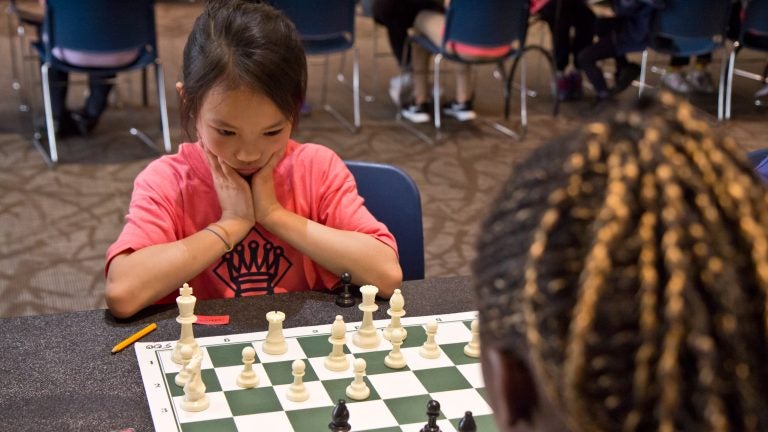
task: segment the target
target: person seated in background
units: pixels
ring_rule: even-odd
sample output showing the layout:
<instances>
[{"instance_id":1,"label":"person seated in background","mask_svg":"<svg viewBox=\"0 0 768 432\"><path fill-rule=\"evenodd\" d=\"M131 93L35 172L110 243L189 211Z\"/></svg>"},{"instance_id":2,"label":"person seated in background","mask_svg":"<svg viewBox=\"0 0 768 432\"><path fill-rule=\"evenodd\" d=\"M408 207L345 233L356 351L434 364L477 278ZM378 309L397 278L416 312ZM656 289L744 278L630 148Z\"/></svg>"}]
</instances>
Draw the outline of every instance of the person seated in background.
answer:
<instances>
[{"instance_id":1,"label":"person seated in background","mask_svg":"<svg viewBox=\"0 0 768 432\"><path fill-rule=\"evenodd\" d=\"M734 140L715 136L707 123L693 115L694 108L665 91L658 105L642 99L631 109L617 112L609 121L593 123L539 148L515 168L489 214L478 242L478 255L473 265L481 335L481 361L489 397L500 431L546 430L557 431L719 430L768 431L768 194Z\"/></svg>"},{"instance_id":2,"label":"person seated in background","mask_svg":"<svg viewBox=\"0 0 768 432\"><path fill-rule=\"evenodd\" d=\"M584 0L533 0L531 4L531 16L536 15L547 23L551 33L556 72L557 98L562 101L579 100L583 97L582 82L582 73L578 61L578 54L586 47L592 44L594 33L595 15ZM571 62L573 56L573 66L570 71L565 72Z\"/></svg>"},{"instance_id":3,"label":"person seated in background","mask_svg":"<svg viewBox=\"0 0 768 432\"><path fill-rule=\"evenodd\" d=\"M88 95L82 108L70 111L66 105L67 98L69 73L54 66L49 69L49 77L52 114L54 121L54 130L58 136L64 137L78 133L83 136L87 136L96 126L108 103L108 99L116 74L97 72L88 74ZM54 46L52 50L53 56L63 62L73 66L89 68L112 68L126 66L134 62L140 53L140 47L114 52L91 52L58 47ZM45 9L45 0L40 0L40 5ZM45 128L43 124L39 124L42 133Z\"/></svg>"},{"instance_id":4,"label":"person seated in background","mask_svg":"<svg viewBox=\"0 0 768 432\"><path fill-rule=\"evenodd\" d=\"M632 52L641 51L646 47L653 10L660 6L660 0L617 0L612 3L612 7L605 16L598 16L595 27L596 41L578 54L578 62L594 89L597 102L604 101L626 89L640 74L640 66L634 63L629 62L625 54ZM609 89L598 61L608 58L613 58L616 63L614 85Z\"/></svg>"},{"instance_id":5,"label":"person seated in background","mask_svg":"<svg viewBox=\"0 0 768 432\"><path fill-rule=\"evenodd\" d=\"M413 84L411 60L410 56L405 57L405 42L408 36L408 30L413 26L417 15L422 11L429 10L443 13L445 9L442 0L373 0L372 11L375 22L384 26L386 29L391 50L400 67L400 73L390 79L389 94L394 103L399 107L410 102Z\"/></svg>"}]
</instances>

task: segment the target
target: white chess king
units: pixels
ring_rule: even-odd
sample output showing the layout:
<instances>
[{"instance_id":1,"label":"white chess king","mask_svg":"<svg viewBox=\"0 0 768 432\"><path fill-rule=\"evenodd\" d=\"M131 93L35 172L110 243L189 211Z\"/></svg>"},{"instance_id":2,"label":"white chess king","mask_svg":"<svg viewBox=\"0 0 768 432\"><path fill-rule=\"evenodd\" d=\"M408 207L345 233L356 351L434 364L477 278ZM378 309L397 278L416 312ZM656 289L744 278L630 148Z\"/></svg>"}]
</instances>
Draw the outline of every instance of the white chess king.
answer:
<instances>
[{"instance_id":1,"label":"white chess king","mask_svg":"<svg viewBox=\"0 0 768 432\"><path fill-rule=\"evenodd\" d=\"M172 355L172 361L178 364L183 364L184 360L181 351L182 346L190 346L193 350L193 356L199 354L199 346L193 335L193 324L198 319L194 314L194 310L196 302L196 298L192 293L192 289L186 282L179 290L180 294L176 300L180 313L176 320L181 326L181 332L179 341L175 345Z\"/></svg>"}]
</instances>

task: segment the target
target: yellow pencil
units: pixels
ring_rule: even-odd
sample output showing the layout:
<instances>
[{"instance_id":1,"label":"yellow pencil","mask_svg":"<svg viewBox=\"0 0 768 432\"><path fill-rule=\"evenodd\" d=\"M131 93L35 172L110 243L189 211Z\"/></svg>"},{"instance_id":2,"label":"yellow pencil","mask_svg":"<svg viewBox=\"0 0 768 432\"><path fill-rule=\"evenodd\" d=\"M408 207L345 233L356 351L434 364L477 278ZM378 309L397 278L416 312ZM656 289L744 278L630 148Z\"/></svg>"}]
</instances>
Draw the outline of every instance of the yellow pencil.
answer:
<instances>
[{"instance_id":1,"label":"yellow pencil","mask_svg":"<svg viewBox=\"0 0 768 432\"><path fill-rule=\"evenodd\" d=\"M151 324L142 329L119 343L111 350L113 354L121 351L157 328L156 322Z\"/></svg>"}]
</instances>

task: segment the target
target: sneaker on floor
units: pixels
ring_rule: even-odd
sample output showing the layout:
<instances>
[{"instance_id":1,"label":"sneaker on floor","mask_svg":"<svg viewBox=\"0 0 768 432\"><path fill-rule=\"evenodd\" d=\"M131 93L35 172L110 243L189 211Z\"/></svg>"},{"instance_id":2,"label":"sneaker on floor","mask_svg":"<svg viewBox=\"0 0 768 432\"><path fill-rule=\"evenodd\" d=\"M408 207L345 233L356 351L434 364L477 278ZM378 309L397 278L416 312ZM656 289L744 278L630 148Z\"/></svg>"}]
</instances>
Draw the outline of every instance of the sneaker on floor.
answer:
<instances>
[{"instance_id":1,"label":"sneaker on floor","mask_svg":"<svg viewBox=\"0 0 768 432\"><path fill-rule=\"evenodd\" d=\"M390 79L389 87L388 91L391 99L396 106L402 106L409 102L408 100L412 92L412 77L410 73L405 73L395 76Z\"/></svg>"},{"instance_id":2,"label":"sneaker on floor","mask_svg":"<svg viewBox=\"0 0 768 432\"><path fill-rule=\"evenodd\" d=\"M569 99L569 81L567 75L559 75L556 80L557 95L558 101L565 101Z\"/></svg>"},{"instance_id":3,"label":"sneaker on floor","mask_svg":"<svg viewBox=\"0 0 768 432\"><path fill-rule=\"evenodd\" d=\"M662 77L662 84L667 88L675 92L683 94L688 94L691 90L691 86L685 78L682 73L678 72L667 72Z\"/></svg>"},{"instance_id":4,"label":"sneaker on floor","mask_svg":"<svg viewBox=\"0 0 768 432\"><path fill-rule=\"evenodd\" d=\"M620 69L616 75L613 91L614 94L618 94L627 88L640 76L641 70L640 65L633 63L628 63Z\"/></svg>"},{"instance_id":5,"label":"sneaker on floor","mask_svg":"<svg viewBox=\"0 0 768 432\"><path fill-rule=\"evenodd\" d=\"M461 103L455 101L451 101L443 105L442 110L444 114L455 118L461 121L467 121L476 119L476 114L472 107L472 102L470 101L465 102Z\"/></svg>"},{"instance_id":6,"label":"sneaker on floor","mask_svg":"<svg viewBox=\"0 0 768 432\"><path fill-rule=\"evenodd\" d=\"M764 98L762 97L768 96L768 85L765 85L765 86L758 90L754 95L755 99Z\"/></svg>"},{"instance_id":7,"label":"sneaker on floor","mask_svg":"<svg viewBox=\"0 0 768 432\"><path fill-rule=\"evenodd\" d=\"M573 70L566 75L567 84L568 90L568 100L579 100L583 98L583 93L582 76L580 71Z\"/></svg>"},{"instance_id":8,"label":"sneaker on floor","mask_svg":"<svg viewBox=\"0 0 768 432\"><path fill-rule=\"evenodd\" d=\"M687 74L686 79L691 89L696 92L709 94L714 93L715 88L711 77L709 73L705 70L693 70Z\"/></svg>"},{"instance_id":9,"label":"sneaker on floor","mask_svg":"<svg viewBox=\"0 0 768 432\"><path fill-rule=\"evenodd\" d=\"M425 103L421 104L410 104L406 106L401 109L401 113L402 117L408 120L413 123L428 123L431 119L429 113L429 104Z\"/></svg>"}]
</instances>

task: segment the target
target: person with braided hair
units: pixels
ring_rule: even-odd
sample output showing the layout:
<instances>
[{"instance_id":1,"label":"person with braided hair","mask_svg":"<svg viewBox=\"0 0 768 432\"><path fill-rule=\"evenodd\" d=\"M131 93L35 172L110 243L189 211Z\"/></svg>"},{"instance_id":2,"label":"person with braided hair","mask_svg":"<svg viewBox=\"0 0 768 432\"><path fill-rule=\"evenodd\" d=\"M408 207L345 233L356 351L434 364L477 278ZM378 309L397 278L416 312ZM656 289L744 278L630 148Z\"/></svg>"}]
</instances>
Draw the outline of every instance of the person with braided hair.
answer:
<instances>
[{"instance_id":1,"label":"person with braided hair","mask_svg":"<svg viewBox=\"0 0 768 432\"><path fill-rule=\"evenodd\" d=\"M735 141L715 135L706 122L696 117L690 104L678 101L671 93L661 93L658 104L644 99L605 122L596 122L536 150L503 187L478 242L478 256L473 265L481 327L482 364L488 392L500 430L607 431L768 431L768 194Z\"/></svg>"}]
</instances>

